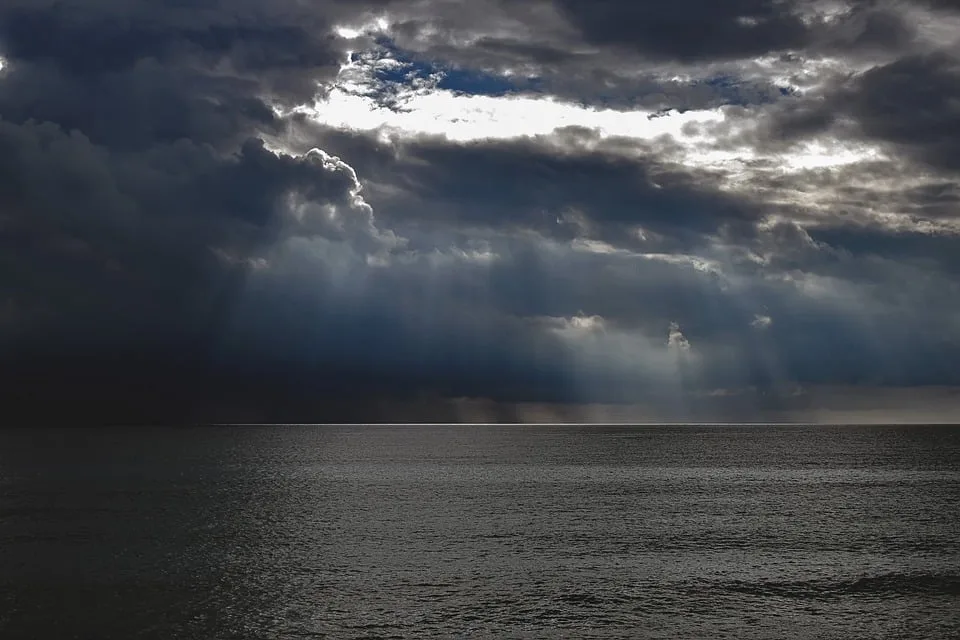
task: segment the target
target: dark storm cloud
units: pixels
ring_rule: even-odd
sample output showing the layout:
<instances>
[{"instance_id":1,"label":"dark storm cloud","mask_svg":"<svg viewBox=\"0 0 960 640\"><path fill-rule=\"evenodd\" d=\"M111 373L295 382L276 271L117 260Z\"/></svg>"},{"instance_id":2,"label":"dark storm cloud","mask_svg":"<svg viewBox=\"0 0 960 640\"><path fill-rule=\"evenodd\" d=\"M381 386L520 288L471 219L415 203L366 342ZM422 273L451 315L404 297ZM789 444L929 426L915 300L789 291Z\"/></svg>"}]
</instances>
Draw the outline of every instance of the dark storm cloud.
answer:
<instances>
[{"instance_id":1,"label":"dark storm cloud","mask_svg":"<svg viewBox=\"0 0 960 640\"><path fill-rule=\"evenodd\" d=\"M960 275L960 255L957 251L957 240L955 236L941 233L924 233L916 231L903 231L891 230L878 225L871 227L852 227L836 226L813 230L810 235L815 240L858 257L869 258L880 257L903 264L927 265L949 277Z\"/></svg>"},{"instance_id":2,"label":"dark storm cloud","mask_svg":"<svg viewBox=\"0 0 960 640\"><path fill-rule=\"evenodd\" d=\"M954 172L960 168L960 66L957 57L945 51L910 55L886 64L875 66L862 73L835 82L818 94L774 112L764 131L767 140L792 143L821 135L861 139L882 144L892 151L936 169Z\"/></svg>"},{"instance_id":3,"label":"dark storm cloud","mask_svg":"<svg viewBox=\"0 0 960 640\"><path fill-rule=\"evenodd\" d=\"M957 68L948 54L916 53L917 30L904 13L905 3L856 3L838 17L806 16L807 3L766 0L646 2L503 2L224 0L7 0L0 4L0 323L11 406L31 408L54 396L78 411L159 420L249 412L264 419L383 419L388 408L426 391L429 398L486 397L501 402L659 399L721 386L790 389L792 384L956 382L956 318L954 236L892 230L866 215L872 206L895 204L917 218L950 219L957 197L949 179L904 189L896 198L834 180L819 185L862 217L829 226L819 213L776 197L801 191L788 177L735 185L726 173L678 163L684 140L611 140L575 126L540 138L460 143L408 134L335 132L280 112L327 94L348 51L373 50L374 37L338 38L334 26L367 24L386 10L392 24L390 54L423 71L447 70L439 88L469 94L535 93L593 106L693 109L732 105L730 123L777 113L773 129L755 132L748 143L759 150L827 134L878 141L941 173L957 169ZM825 55L878 63L871 71L833 80L825 93L795 91L792 82ZM765 220L786 213L802 224ZM769 69L747 59L772 55Z\"/></svg>"},{"instance_id":4,"label":"dark storm cloud","mask_svg":"<svg viewBox=\"0 0 960 640\"><path fill-rule=\"evenodd\" d=\"M20 61L50 61L69 73L86 75L129 70L140 60L155 59L162 63L184 64L193 59L203 63L227 60L234 72L263 74L266 88L284 87L288 70L295 86L305 83L311 70L330 68L337 60L323 21L309 20L310 14L283 16L283 6L264 22L254 6L234 12L214 11L214 3L192 5L179 3L60 3L45 6L41 2L13 7L4 12L1 32L5 55Z\"/></svg>"},{"instance_id":5,"label":"dark storm cloud","mask_svg":"<svg viewBox=\"0 0 960 640\"><path fill-rule=\"evenodd\" d=\"M353 176L312 156L302 159L270 153L257 141L248 141L234 154L224 156L188 141L157 146L142 152L113 153L93 143L79 132L67 133L52 123L29 123L19 126L0 121L0 169L6 178L0 188L0 200L5 216L1 237L8 253L7 294L38 310L61 331L73 331L83 321L100 331L113 331L136 318L151 325L154 331L172 329L184 321L200 322L192 306L207 307L206 297L217 293L215 282L224 287L227 266L217 259L216 250L241 257L277 238L283 221L285 233L339 237L346 233L313 216L298 223L280 219L288 194L297 192L304 201L349 207ZM362 218L354 224L352 237L375 233ZM24 329L55 331L37 318ZM363 212L349 212L360 219Z\"/></svg>"},{"instance_id":6,"label":"dark storm cloud","mask_svg":"<svg viewBox=\"0 0 960 640\"><path fill-rule=\"evenodd\" d=\"M596 238L637 245L636 227L688 245L723 228L732 232L750 234L753 223L764 214L755 201L721 191L715 177L666 159L672 141L664 140L638 147L633 141L599 140L593 132L575 127L561 130L552 135L501 141L492 140L460 143L425 136L390 144L361 133L350 134L308 127L328 147L356 167L367 186L367 197L391 224L426 223L447 227L460 225L503 230L532 229L557 239Z\"/></svg>"},{"instance_id":7,"label":"dark storm cloud","mask_svg":"<svg viewBox=\"0 0 960 640\"><path fill-rule=\"evenodd\" d=\"M318 83L335 75L340 57L325 21L289 2L271 3L242 2L238 4L161 2L72 2L58 3L42 2L8 2L0 10L0 53L8 60L0 106L7 121L50 120L68 130L79 129L96 143L116 147L146 147L155 143L183 138L216 145L241 142L246 135L261 129L272 132L283 125L275 119L270 103L300 104L318 92Z\"/></svg>"},{"instance_id":8,"label":"dark storm cloud","mask_svg":"<svg viewBox=\"0 0 960 640\"><path fill-rule=\"evenodd\" d=\"M298 3L216 2L10 1L0 6L0 116L2 239L5 249L5 293L18 310L17 336L28 332L33 340L90 340L120 333L129 339L151 340L158 334L190 333L209 322L222 294L256 250L274 238L282 225L291 233L343 235L344 231L314 215L296 224L280 219L293 193L299 202L353 208L354 175L318 156L292 158L267 151L256 137L281 131L284 125L274 114L272 104L298 104L310 98L337 71L340 54L329 31L330 14L304 10ZM353 235L375 235L366 211L359 211Z\"/></svg>"},{"instance_id":9,"label":"dark storm cloud","mask_svg":"<svg viewBox=\"0 0 960 640\"><path fill-rule=\"evenodd\" d=\"M734 0L726 2L714 2L707 0L682 0L675 2L633 2L625 0L557 0L556 4L589 43L602 46L612 46L655 60L697 64L707 64L796 51L805 51L816 54L827 51L862 52L884 49L900 49L909 46L915 34L913 27L902 12L904 6L870 0L825 7L809 2L782 0Z\"/></svg>"},{"instance_id":10,"label":"dark storm cloud","mask_svg":"<svg viewBox=\"0 0 960 640\"><path fill-rule=\"evenodd\" d=\"M604 45L614 44L660 58L688 61L743 57L802 47L810 40L809 29L788 4L771 0L735 0L728 2L714 2L703 0L683 0L671 2L630 2L622 0L558 0L557 4L581 31L589 42Z\"/></svg>"},{"instance_id":11,"label":"dark storm cloud","mask_svg":"<svg viewBox=\"0 0 960 640\"><path fill-rule=\"evenodd\" d=\"M296 158L268 151L257 138L284 130L272 106L301 104L320 92L339 67L342 54L330 29L345 4L305 7L295 2L31 2L5 2L0 8L0 174L0 242L3 246L4 356L10 412L37 411L37 392L94 415L105 410L111 419L182 419L223 385L230 399L252 384L268 395L282 397L289 375L272 382L253 372L236 377L210 360L249 272L267 265L259 255L284 237L324 237L372 252L387 250L395 238L376 229L368 207L356 196L356 177L350 168L321 153Z\"/></svg>"},{"instance_id":12,"label":"dark storm cloud","mask_svg":"<svg viewBox=\"0 0 960 640\"><path fill-rule=\"evenodd\" d=\"M456 209L475 219L501 215L504 222L517 221L532 213L562 214L569 208L582 211L591 221L651 226L657 231L669 226L675 229L712 231L726 220L749 219L753 212L744 204L698 185L696 177L685 171L599 152L574 152L568 155L560 149L543 148L532 142L514 143L481 142L460 147L425 144L407 150L408 168L399 168L403 179L416 186L416 197L442 205L449 202L464 203ZM491 193L490 184L500 187Z\"/></svg>"},{"instance_id":13,"label":"dark storm cloud","mask_svg":"<svg viewBox=\"0 0 960 640\"><path fill-rule=\"evenodd\" d=\"M935 167L950 170L960 170L960 62L955 58L940 53L923 56L912 56L869 71L856 80L849 92L844 93L835 106L842 108L855 119L866 137L893 144L914 157Z\"/></svg>"},{"instance_id":14,"label":"dark storm cloud","mask_svg":"<svg viewBox=\"0 0 960 640\"><path fill-rule=\"evenodd\" d=\"M948 362L957 352L950 329L958 310L943 288L955 288L944 270L949 253L940 253L940 263L929 250L947 251L956 245L951 236L926 246L903 241L908 234L890 234L887 247L863 228L848 228L850 237L865 239L859 251L827 231L807 233L797 224L777 224L761 232L746 224L744 233L720 232L720 226L740 218L727 216L722 207L666 209L663 220L644 209L664 204L652 191L636 186L638 174L626 172L619 187L598 180L606 189L629 194L630 223L653 226L664 238L645 242L611 230L625 224L601 189L590 199L578 199L578 176L593 177L583 160L618 158L611 150L592 153L543 141L462 144L426 139L392 145L366 135L328 135L324 142L371 176L369 196L394 226L428 225L432 230L472 228L466 236L483 237L501 258L462 279L463 270L447 266L448 278L401 277L383 291L401 295L405 282L431 281L437 297L472 309L470 299L509 316L532 318L570 318L585 310L606 320L607 333L583 337L584 343L602 347L620 331L637 332L663 344L672 321L679 321L694 350L705 357L696 385L750 385L767 388L778 382L831 383L909 384L951 378ZM585 399L622 400L653 388L649 371L627 365L618 373L595 373ZM531 214L558 192L556 202L583 206L556 231ZM723 245L716 253L718 273L684 257L683 249L711 257L710 245ZM904 197L904 202L950 198L944 185ZM745 195L736 199L738 214L748 217L764 208ZM651 355L642 349L632 354L619 348L626 358L642 362ZM760 314L775 318L769 328L753 326ZM554 174L566 156L576 171ZM613 246L576 244L591 238L608 240ZM931 322L924 310L938 308L941 321ZM720 204L724 197L717 191L702 202ZM478 198L481 180L494 197ZM376 181L382 180L392 188L378 193ZM548 351L547 362L555 362L560 351ZM596 175L617 176L617 171L605 168ZM648 258L639 254L666 250L665 254ZM688 233L705 224L691 243ZM665 202L680 197L668 189ZM763 258L738 257L741 250ZM868 204L865 193L850 194ZM537 231L523 241L523 229ZM675 188L693 182L677 179ZM620 157L627 167L637 162ZM589 208L597 200L606 206Z\"/></svg>"},{"instance_id":15,"label":"dark storm cloud","mask_svg":"<svg viewBox=\"0 0 960 640\"><path fill-rule=\"evenodd\" d=\"M319 83L337 72L339 57L324 14L302 10L297 3L219 2L9 1L0 6L0 52L6 61L0 88L5 147L5 203L9 226L23 234L62 236L89 248L90 253L135 280L152 270L146 281L173 291L190 288L190 280L203 274L212 248L244 252L267 238L252 239L271 226L283 199L292 191L310 192L304 197L344 201L352 183L329 184L324 171L314 171L304 163L269 153L253 141L259 134L280 132L284 124L273 114L272 103L300 103L318 92ZM49 268L42 253L40 271Z\"/></svg>"},{"instance_id":16,"label":"dark storm cloud","mask_svg":"<svg viewBox=\"0 0 960 640\"><path fill-rule=\"evenodd\" d=\"M915 0L922 5L926 5L939 10L958 12L960 12L960 6L953 0Z\"/></svg>"}]
</instances>

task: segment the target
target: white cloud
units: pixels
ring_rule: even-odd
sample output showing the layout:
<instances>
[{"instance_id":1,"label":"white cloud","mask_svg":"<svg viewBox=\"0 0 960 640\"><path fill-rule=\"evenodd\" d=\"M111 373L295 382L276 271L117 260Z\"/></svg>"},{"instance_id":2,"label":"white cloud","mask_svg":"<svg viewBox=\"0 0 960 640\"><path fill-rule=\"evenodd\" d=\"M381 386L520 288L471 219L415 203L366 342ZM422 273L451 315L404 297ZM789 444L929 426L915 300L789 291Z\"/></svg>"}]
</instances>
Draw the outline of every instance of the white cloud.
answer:
<instances>
[{"instance_id":1,"label":"white cloud","mask_svg":"<svg viewBox=\"0 0 960 640\"><path fill-rule=\"evenodd\" d=\"M600 315L586 315L582 313L571 317L550 317L541 319L547 326L560 335L572 338L602 331L606 328L606 321Z\"/></svg>"},{"instance_id":2,"label":"white cloud","mask_svg":"<svg viewBox=\"0 0 960 640\"><path fill-rule=\"evenodd\" d=\"M443 136L453 141L463 142L475 140L502 139L551 134L559 128L577 126L595 130L603 137L615 136L650 140L665 135L684 137L683 126L689 123L721 122L724 116L720 110L693 112L649 119L649 111L622 111L594 109L544 97L497 97L477 95L469 96L431 87L415 88L398 92L395 109L379 105L374 97L362 95L340 88L333 88L326 99L305 110L310 117L323 124L344 129L372 131L383 128L403 134Z\"/></svg>"},{"instance_id":3,"label":"white cloud","mask_svg":"<svg viewBox=\"0 0 960 640\"><path fill-rule=\"evenodd\" d=\"M686 352L690 350L691 346L689 342L682 332L678 323L672 322L669 328L667 344L670 349Z\"/></svg>"},{"instance_id":4,"label":"white cloud","mask_svg":"<svg viewBox=\"0 0 960 640\"><path fill-rule=\"evenodd\" d=\"M637 255L623 249L619 249L608 243L602 241L580 238L578 238L572 241L571 246L574 251L597 254L608 255L634 256Z\"/></svg>"}]
</instances>

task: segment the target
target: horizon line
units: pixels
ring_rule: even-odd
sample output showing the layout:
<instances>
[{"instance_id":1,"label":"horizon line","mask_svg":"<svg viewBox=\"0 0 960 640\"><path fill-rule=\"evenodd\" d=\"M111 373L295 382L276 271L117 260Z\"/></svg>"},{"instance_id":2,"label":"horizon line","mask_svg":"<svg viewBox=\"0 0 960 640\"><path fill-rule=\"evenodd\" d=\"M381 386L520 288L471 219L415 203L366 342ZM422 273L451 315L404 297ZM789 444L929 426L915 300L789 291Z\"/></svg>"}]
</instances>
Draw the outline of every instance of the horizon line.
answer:
<instances>
[{"instance_id":1,"label":"horizon line","mask_svg":"<svg viewBox=\"0 0 960 640\"><path fill-rule=\"evenodd\" d=\"M927 421L905 422L900 421L882 422L782 422L760 421L726 422L642 422L622 421L600 422L576 422L561 421L557 422L312 422L302 423L278 422L241 423L237 422L205 423L198 423L190 426L328 426L404 426L419 427L440 426L633 426L637 427L656 426L960 426L960 422L933 422Z\"/></svg>"}]
</instances>

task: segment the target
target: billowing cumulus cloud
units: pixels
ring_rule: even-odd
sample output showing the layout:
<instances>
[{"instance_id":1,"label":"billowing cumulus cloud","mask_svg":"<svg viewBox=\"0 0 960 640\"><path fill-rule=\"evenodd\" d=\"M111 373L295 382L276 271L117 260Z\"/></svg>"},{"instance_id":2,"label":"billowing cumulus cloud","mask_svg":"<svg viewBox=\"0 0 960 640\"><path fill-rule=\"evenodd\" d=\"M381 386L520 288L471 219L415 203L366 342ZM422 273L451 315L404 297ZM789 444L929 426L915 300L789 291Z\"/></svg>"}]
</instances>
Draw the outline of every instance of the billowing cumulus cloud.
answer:
<instances>
[{"instance_id":1,"label":"billowing cumulus cloud","mask_svg":"<svg viewBox=\"0 0 960 640\"><path fill-rule=\"evenodd\" d=\"M3 270L0 331L10 405L27 411L42 406L95 420L423 420L628 415L643 419L817 419L885 391L960 386L960 225L958 221L960 18L954 3L931 0L810 2L767 0L645 2L552 0L524 2L424 0L232 1L7 0L0 8L0 236Z\"/></svg>"}]
</instances>

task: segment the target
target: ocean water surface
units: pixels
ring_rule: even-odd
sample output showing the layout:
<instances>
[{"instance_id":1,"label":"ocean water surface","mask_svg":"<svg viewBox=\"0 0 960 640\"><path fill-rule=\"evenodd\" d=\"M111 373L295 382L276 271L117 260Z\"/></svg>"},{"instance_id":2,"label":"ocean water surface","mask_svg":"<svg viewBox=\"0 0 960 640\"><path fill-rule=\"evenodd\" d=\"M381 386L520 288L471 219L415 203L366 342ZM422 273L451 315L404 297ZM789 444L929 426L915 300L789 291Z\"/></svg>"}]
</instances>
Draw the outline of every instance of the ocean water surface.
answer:
<instances>
[{"instance_id":1,"label":"ocean water surface","mask_svg":"<svg viewBox=\"0 0 960 640\"><path fill-rule=\"evenodd\" d=\"M938 426L838 427L770 426L425 426L152 428L148 429L0 429L0 638L451 638L960 638L960 428Z\"/></svg>"}]
</instances>

